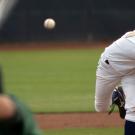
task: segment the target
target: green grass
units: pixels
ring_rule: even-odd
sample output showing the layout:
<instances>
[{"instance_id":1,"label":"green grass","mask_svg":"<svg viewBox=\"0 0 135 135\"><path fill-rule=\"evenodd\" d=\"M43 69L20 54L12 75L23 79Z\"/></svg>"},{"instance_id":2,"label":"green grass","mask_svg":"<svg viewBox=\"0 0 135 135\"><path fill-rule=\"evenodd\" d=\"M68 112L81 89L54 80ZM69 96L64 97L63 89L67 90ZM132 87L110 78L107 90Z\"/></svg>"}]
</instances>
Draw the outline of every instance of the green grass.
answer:
<instances>
[{"instance_id":1,"label":"green grass","mask_svg":"<svg viewBox=\"0 0 135 135\"><path fill-rule=\"evenodd\" d=\"M96 67L98 60L99 56L103 49L95 49L89 50L82 49L84 50L64 50L32 51L10 51L0 52L0 62L3 68L4 74L5 88L7 92L13 93L19 97L24 101L31 107L33 111L40 112L73 112L80 111L78 112L93 111L94 109L94 98L95 76Z\"/></svg>"},{"instance_id":2,"label":"green grass","mask_svg":"<svg viewBox=\"0 0 135 135\"><path fill-rule=\"evenodd\" d=\"M87 128L83 129L83 128L81 129L68 129L54 130L46 130L44 135L117 135L115 134L119 135L123 135L123 129L121 128Z\"/></svg>"}]
</instances>

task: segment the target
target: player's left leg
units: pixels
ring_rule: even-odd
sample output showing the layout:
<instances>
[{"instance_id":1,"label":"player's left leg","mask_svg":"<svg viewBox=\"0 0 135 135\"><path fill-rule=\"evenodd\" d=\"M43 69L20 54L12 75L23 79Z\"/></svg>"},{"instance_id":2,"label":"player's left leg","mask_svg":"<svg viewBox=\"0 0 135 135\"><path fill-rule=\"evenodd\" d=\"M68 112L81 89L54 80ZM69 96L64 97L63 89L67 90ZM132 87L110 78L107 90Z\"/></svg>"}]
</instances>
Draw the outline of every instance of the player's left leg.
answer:
<instances>
[{"instance_id":1,"label":"player's left leg","mask_svg":"<svg viewBox=\"0 0 135 135\"><path fill-rule=\"evenodd\" d=\"M121 75L118 74L120 73L118 73L112 68L110 64L105 62L104 59L101 58L100 62L99 60L99 65L97 69L96 76L96 82L95 99L95 107L96 111L100 112L104 112L108 110L111 103L111 100L112 92L116 86L120 83L121 79Z\"/></svg>"}]
</instances>

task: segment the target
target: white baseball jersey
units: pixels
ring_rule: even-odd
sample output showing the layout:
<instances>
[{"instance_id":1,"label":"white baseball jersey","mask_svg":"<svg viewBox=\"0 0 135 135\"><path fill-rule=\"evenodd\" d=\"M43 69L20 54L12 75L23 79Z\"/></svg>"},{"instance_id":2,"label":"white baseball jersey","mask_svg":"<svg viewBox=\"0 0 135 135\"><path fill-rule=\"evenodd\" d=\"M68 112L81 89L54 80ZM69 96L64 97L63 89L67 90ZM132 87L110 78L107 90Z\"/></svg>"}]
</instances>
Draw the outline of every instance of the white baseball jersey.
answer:
<instances>
[{"instance_id":1,"label":"white baseball jersey","mask_svg":"<svg viewBox=\"0 0 135 135\"><path fill-rule=\"evenodd\" d=\"M115 69L117 71L121 73L121 74L125 74L125 72L126 72L134 68L135 68L135 33L134 31L134 35L132 35L128 36L129 32L127 33L119 39L114 42L113 44L106 48L104 53L103 54L111 63L111 64Z\"/></svg>"},{"instance_id":2,"label":"white baseball jersey","mask_svg":"<svg viewBox=\"0 0 135 135\"><path fill-rule=\"evenodd\" d=\"M100 59L96 74L97 78L96 77L96 82L95 101L95 107L97 111L107 111L111 101L110 101L112 93L112 92L116 86L120 83L122 84L124 92L126 97L126 101L125 108L127 109L126 118L127 120L134 121L135 123L135 31L133 31L126 33L126 34L114 42L109 46L108 46L102 54ZM106 61L107 59L107 63Z\"/></svg>"}]
</instances>

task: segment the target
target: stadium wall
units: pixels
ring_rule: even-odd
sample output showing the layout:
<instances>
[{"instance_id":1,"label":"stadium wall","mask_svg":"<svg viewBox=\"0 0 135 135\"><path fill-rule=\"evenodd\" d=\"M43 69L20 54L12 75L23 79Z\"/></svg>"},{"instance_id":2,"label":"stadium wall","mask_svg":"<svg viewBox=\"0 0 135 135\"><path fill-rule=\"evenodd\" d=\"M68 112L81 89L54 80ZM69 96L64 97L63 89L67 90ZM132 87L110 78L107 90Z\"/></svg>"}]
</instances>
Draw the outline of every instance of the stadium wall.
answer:
<instances>
[{"instance_id":1,"label":"stadium wall","mask_svg":"<svg viewBox=\"0 0 135 135\"><path fill-rule=\"evenodd\" d=\"M95 0L20 0L17 6L12 12L0 32L0 42L15 41L45 41L68 40L85 40L85 41L110 39L115 38L127 31L134 29L135 23L135 8L134 10L135 1L130 1L132 2L120 0L119 1L115 0L101 0L103 1ZM55 19L57 24L55 29L51 31L44 29L43 24L44 19L50 17Z\"/></svg>"}]
</instances>

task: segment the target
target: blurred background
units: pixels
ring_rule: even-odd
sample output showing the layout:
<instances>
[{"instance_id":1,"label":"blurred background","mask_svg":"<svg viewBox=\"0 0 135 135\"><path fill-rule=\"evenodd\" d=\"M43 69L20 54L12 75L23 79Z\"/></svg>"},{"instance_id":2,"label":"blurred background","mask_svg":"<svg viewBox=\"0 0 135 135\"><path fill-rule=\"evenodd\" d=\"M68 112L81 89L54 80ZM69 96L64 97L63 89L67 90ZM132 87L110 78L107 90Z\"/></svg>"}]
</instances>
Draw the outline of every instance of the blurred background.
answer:
<instances>
[{"instance_id":1,"label":"blurred background","mask_svg":"<svg viewBox=\"0 0 135 135\"><path fill-rule=\"evenodd\" d=\"M134 29L135 23L135 1L131 0L127 1L119 0L101 0L103 1L95 0L18 0L18 1L12 10L8 10L8 3L15 0L0 0L0 10L5 9L0 15L0 22L4 17L4 21L0 24L0 63L3 68L4 76L5 88L8 93L13 93L19 97L31 107L33 112L89 112L94 111L95 72L99 57L105 46L109 45L108 41L113 41L126 32ZM43 27L43 23L46 18L53 18L56 22L56 26L53 30L48 30ZM8 2L1 6L2 2L7 2ZM5 17L8 11L9 11L8 17ZM42 44L41 48L38 47ZM13 47L17 45L17 48ZM69 49L64 48L65 46Z\"/></svg>"},{"instance_id":2,"label":"blurred background","mask_svg":"<svg viewBox=\"0 0 135 135\"><path fill-rule=\"evenodd\" d=\"M114 39L125 32L134 29L135 19L135 11L134 6L135 2L133 0L127 1L119 0L101 0L103 1L95 0L19 0L17 5L11 13L1 30L0 35L0 40L5 42L10 41L29 41L46 41L77 40L89 41L94 40L103 40ZM58 26L52 31L48 31L43 28L43 23L44 19L49 17L54 19Z\"/></svg>"}]
</instances>

